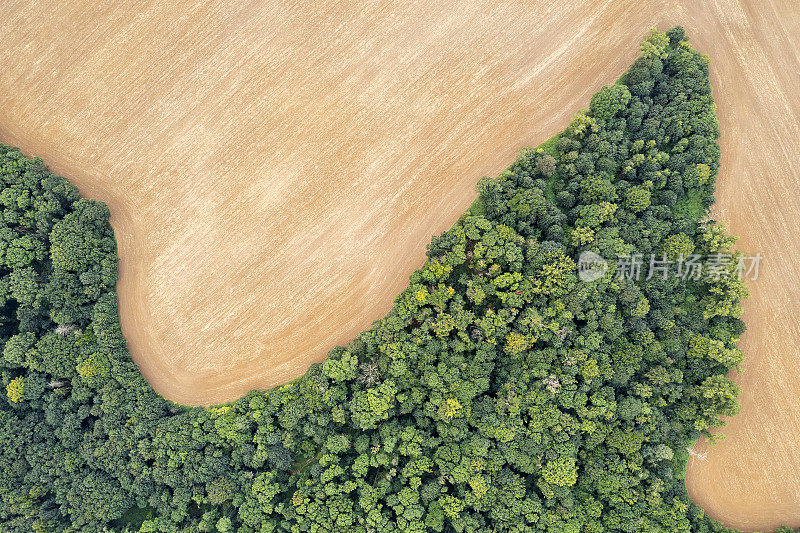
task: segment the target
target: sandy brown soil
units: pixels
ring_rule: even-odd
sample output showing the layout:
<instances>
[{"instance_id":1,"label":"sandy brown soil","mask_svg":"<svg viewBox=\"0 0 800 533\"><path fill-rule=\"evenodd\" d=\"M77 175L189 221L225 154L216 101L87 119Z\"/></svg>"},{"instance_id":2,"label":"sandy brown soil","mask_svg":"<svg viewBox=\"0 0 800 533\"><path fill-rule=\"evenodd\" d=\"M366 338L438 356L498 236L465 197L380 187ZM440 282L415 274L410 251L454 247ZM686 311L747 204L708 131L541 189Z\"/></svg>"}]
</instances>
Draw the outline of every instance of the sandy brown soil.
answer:
<instances>
[{"instance_id":1,"label":"sandy brown soil","mask_svg":"<svg viewBox=\"0 0 800 533\"><path fill-rule=\"evenodd\" d=\"M159 392L180 403L203 404L233 399L255 387L271 387L298 375L335 345L345 343L385 313L422 259L430 236L450 226L475 197L474 184L483 174L495 174L510 163L519 147L543 140L562 127L603 83L612 82L637 55L637 43L653 21L638 9L584 8L577 4L529 10L523 5L383 3L364 9L355 3L327 2L285 7L285 2L187 2L179 9L162 2L136 1L134 9L103 8L90 1L28 3L5 0L0 27L0 139L44 158L51 167L73 180L85 195L108 202L122 257L119 292L123 330L142 372Z\"/></svg>"},{"instance_id":2,"label":"sandy brown soil","mask_svg":"<svg viewBox=\"0 0 800 533\"><path fill-rule=\"evenodd\" d=\"M474 198L474 182L507 166L519 148L540 142L560 130L601 85L613 82L637 55L637 43L648 28L684 24L697 48L710 54L723 134L724 164L719 191L720 215L741 238L741 248L767 256L745 314L751 329L743 340L747 373L737 378L744 388L742 413L725 429L729 439L708 451L708 462L694 461L687 480L691 495L713 515L741 528L767 528L781 522L800 526L800 402L793 389L800 376L800 331L793 313L799 306L800 194L798 190L800 94L799 9L796 2L685 1L501 2L357 2L201 1L173 3L139 0L122 9L85 0L31 2L4 0L0 24L0 140L37 156L78 185L83 194L109 203L121 254L119 294L122 326L136 363L156 390L178 403L207 404L232 399L253 388L267 388L297 376L335 345L345 343L388 310L412 270L421 264L429 237L449 227Z\"/></svg>"},{"instance_id":3,"label":"sandy brown soil","mask_svg":"<svg viewBox=\"0 0 800 533\"><path fill-rule=\"evenodd\" d=\"M712 58L712 78L722 129L722 172L718 186L717 218L726 221L731 232L740 236L739 248L751 254L759 252L765 257L761 277L749 285L752 297L746 302L744 319L749 327L740 344L745 354L744 373L735 378L742 388L742 410L722 431L728 438L713 446L703 443L697 446L698 453L707 453L707 461L695 460L689 471L686 484L694 500L703 506L711 515L745 531L772 531L780 522L796 528L800 523L800 324L797 314L800 309L800 2L762 2L757 6L719 0L678 12L695 45Z\"/></svg>"}]
</instances>

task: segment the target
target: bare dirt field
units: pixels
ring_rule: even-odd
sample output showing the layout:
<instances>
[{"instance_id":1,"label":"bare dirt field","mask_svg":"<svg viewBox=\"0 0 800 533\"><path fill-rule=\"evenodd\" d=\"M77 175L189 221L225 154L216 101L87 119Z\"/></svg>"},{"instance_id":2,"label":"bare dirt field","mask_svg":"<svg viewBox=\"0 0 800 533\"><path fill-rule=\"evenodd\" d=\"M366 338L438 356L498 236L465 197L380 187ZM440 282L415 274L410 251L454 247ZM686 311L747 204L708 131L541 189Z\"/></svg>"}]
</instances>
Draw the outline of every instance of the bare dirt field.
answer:
<instances>
[{"instance_id":1,"label":"bare dirt field","mask_svg":"<svg viewBox=\"0 0 800 533\"><path fill-rule=\"evenodd\" d=\"M761 2L743 3L719 1L677 10L675 20L681 20L696 47L712 57L712 78L722 130L722 171L718 185L716 213L740 239L738 247L749 254L761 253L764 257L760 279L750 284L751 298L746 302L744 319L749 327L740 344L745 354L744 373L735 378L742 388L742 410L722 431L728 438L712 447L703 442L697 446L699 453L707 453L707 461L695 460L688 473L687 486L692 497L712 515L727 524L748 531L771 531L781 523L794 527L800 526L800 321L797 316L800 309L800 2Z\"/></svg>"},{"instance_id":2,"label":"bare dirt field","mask_svg":"<svg viewBox=\"0 0 800 533\"><path fill-rule=\"evenodd\" d=\"M684 24L695 46L712 57L712 75L723 131L723 167L719 188L719 215L741 239L741 249L766 256L761 278L753 284L745 315L751 329L741 341L746 357L741 414L724 430L728 437L690 467L687 483L692 497L725 523L748 530L800 524L800 402L794 390L800 376L800 329L794 314L800 304L800 155L800 8L796 2L673 1L513 2L358 2L201 1L170 3L142 0L120 7L83 0L30 2L3 0L0 33L0 141L21 147L76 183L84 195L109 203L121 255L119 293L122 326L133 356L150 383L167 398L191 405L231 400L253 388L268 388L300 375L333 346L345 343L385 313L422 259L430 236L449 227L474 199L474 182L507 166L519 148L541 142L563 128L596 89L615 80L637 55L637 44L648 28Z\"/></svg>"}]
</instances>

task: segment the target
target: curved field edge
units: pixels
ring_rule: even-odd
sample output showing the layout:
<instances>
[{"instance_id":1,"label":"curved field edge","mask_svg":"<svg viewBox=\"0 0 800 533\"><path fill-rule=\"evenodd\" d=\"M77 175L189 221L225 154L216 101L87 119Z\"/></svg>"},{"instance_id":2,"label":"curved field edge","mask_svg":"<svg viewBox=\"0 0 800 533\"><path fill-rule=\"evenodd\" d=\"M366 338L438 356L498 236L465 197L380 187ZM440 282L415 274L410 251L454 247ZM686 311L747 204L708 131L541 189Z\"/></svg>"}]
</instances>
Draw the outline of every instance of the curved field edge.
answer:
<instances>
[{"instance_id":1,"label":"curved field edge","mask_svg":"<svg viewBox=\"0 0 800 533\"><path fill-rule=\"evenodd\" d=\"M389 315L292 383L208 409L178 407L158 396L142 378L127 353L116 312L116 248L104 204L80 199L76 189L15 151L2 147L4 189L2 377L6 392L1 425L9 443L1 457L9 474L0 486L3 520L13 528L92 530L106 526L154 531L193 526L206 530L492 531L694 531L721 530L688 500L683 482L689 444L736 411L736 386L724 376L742 360L735 343L744 326L738 319L744 288L735 278L616 280L613 267L597 281L579 282L574 256L592 250L618 266L624 254L657 252L673 258L694 252L717 253L733 243L713 222L699 223L710 205L720 156L706 60L687 45L680 29L648 35L640 58L617 84L598 93L563 134L521 155L498 179L480 182L481 198L452 229L431 242L428 263L414 274Z\"/></svg>"}]
</instances>

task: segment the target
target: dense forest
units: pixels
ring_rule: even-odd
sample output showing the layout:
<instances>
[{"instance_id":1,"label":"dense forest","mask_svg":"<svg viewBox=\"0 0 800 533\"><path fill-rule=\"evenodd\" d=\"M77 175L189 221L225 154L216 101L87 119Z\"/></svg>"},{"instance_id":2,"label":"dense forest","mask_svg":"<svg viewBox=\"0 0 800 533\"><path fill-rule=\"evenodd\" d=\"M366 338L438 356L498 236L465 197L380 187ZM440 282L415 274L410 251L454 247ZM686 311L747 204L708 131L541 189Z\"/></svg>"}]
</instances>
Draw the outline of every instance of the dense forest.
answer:
<instances>
[{"instance_id":1,"label":"dense forest","mask_svg":"<svg viewBox=\"0 0 800 533\"><path fill-rule=\"evenodd\" d=\"M118 320L116 243L105 204L81 198L75 186L13 148L0 146L0 307L0 369L4 394L0 404L0 527L1 531L440 532L539 532L558 533L724 531L689 500L683 481L690 446L737 412L737 387L726 375L742 361L736 343L743 330L740 301L747 293L735 272L741 258L729 250L734 240L708 217L719 163L718 129L706 58L690 48L680 27L646 36L640 57L616 83L599 91L563 132L538 148L523 150L505 173L479 183L480 198L451 230L431 240L425 265L415 272L388 315L292 383L267 391L255 391L228 405L193 409L166 401L151 389L128 354ZM673 265L690 256L717 256L715 275L634 275L624 267L637 255ZM588 251L608 260L608 271L593 280L581 280L578 258Z\"/></svg>"}]
</instances>

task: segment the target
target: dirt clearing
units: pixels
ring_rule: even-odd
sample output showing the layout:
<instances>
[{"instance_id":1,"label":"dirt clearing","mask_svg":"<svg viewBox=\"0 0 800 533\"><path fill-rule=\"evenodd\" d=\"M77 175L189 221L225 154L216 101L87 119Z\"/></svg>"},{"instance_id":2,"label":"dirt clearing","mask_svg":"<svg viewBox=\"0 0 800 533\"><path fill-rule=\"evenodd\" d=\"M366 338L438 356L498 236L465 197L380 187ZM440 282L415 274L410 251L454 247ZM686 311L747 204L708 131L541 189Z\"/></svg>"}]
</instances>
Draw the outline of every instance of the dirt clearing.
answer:
<instances>
[{"instance_id":1,"label":"dirt clearing","mask_svg":"<svg viewBox=\"0 0 800 533\"><path fill-rule=\"evenodd\" d=\"M474 182L507 166L519 148L541 142L563 128L594 91L616 79L637 55L637 44L648 29L683 24L697 49L711 54L714 86L723 130L723 169L719 190L719 212L747 250L767 257L747 307L742 412L725 431L729 437L689 470L690 493L714 515L738 527L765 528L781 521L800 526L800 400L792 387L800 380L800 331L794 314L800 303L800 253L800 161L800 92L799 11L796 3L684 2L409 2L183 2L175 4L144 0L119 8L87 1L4 2L0 27L0 139L38 157L79 186L83 194L109 203L121 254L119 294L122 325L133 356L150 383L166 397L186 404L207 404L233 399L253 388L267 388L300 375L332 347L347 341L385 313L422 259L430 236L449 227L474 199Z\"/></svg>"},{"instance_id":2,"label":"dirt clearing","mask_svg":"<svg viewBox=\"0 0 800 533\"><path fill-rule=\"evenodd\" d=\"M735 378L742 388L742 412L727 423L725 440L711 447L704 443L697 446L699 453L707 453L707 461L695 460L686 480L692 498L722 522L746 531L770 531L782 523L794 527L800 526L800 321L797 316L800 309L800 5L796 2L764 2L739 4L735 2L707 2L676 11L696 47L711 56L712 82L722 129L722 171L718 185L716 213L740 239L738 247L749 254L761 253L764 257L760 279L750 284L751 298L746 302L744 319L749 327L740 344L745 354L744 373Z\"/></svg>"}]
</instances>

